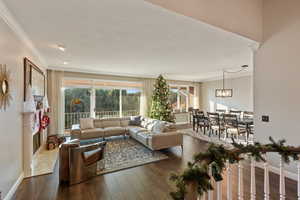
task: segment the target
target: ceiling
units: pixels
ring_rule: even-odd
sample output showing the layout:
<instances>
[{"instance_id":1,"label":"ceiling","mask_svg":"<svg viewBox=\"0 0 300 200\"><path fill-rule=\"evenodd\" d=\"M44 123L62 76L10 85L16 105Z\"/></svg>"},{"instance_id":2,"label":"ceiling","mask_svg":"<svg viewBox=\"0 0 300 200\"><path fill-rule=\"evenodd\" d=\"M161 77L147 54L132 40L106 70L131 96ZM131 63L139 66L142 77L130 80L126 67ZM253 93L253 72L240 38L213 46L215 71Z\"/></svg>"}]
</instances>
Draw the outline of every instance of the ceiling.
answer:
<instances>
[{"instance_id":1,"label":"ceiling","mask_svg":"<svg viewBox=\"0 0 300 200\"><path fill-rule=\"evenodd\" d=\"M24 1L16 0L3 0L6 5L31 40L50 68L74 71L145 77L155 77L161 73L170 79L181 80L201 81L220 77L222 69L227 68L234 69L245 64L251 66L248 73L252 72L252 54L249 46L255 42L184 16L169 11L141 0L78 0L66 1L58 0L44 1L28 0ZM60 51L56 48L58 43L67 47L65 52ZM64 62L69 62L65 66Z\"/></svg>"}]
</instances>

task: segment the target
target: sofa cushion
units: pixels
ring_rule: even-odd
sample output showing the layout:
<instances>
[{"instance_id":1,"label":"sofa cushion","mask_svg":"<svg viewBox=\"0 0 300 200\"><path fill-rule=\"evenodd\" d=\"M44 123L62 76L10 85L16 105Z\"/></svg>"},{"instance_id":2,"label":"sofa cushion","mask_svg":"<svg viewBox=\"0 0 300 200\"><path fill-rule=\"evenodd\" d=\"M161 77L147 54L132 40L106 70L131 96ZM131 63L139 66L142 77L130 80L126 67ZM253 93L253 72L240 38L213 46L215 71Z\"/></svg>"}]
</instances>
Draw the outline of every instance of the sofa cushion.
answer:
<instances>
[{"instance_id":1,"label":"sofa cushion","mask_svg":"<svg viewBox=\"0 0 300 200\"><path fill-rule=\"evenodd\" d=\"M140 126L141 122L141 116L131 116L130 119L129 125L138 126Z\"/></svg>"},{"instance_id":2,"label":"sofa cushion","mask_svg":"<svg viewBox=\"0 0 300 200\"><path fill-rule=\"evenodd\" d=\"M149 120L149 122L146 126L146 129L150 131L152 131L156 124L159 123L159 120Z\"/></svg>"},{"instance_id":3,"label":"sofa cushion","mask_svg":"<svg viewBox=\"0 0 300 200\"><path fill-rule=\"evenodd\" d=\"M104 137L104 129L100 128L95 128L91 129L86 129L81 131L81 135L80 138L82 139L97 138Z\"/></svg>"},{"instance_id":4,"label":"sofa cushion","mask_svg":"<svg viewBox=\"0 0 300 200\"><path fill-rule=\"evenodd\" d=\"M137 137L137 133L142 132L147 132L147 129L141 127L135 126L130 126L129 125L128 130L131 136L132 134L133 137Z\"/></svg>"},{"instance_id":5,"label":"sofa cushion","mask_svg":"<svg viewBox=\"0 0 300 200\"><path fill-rule=\"evenodd\" d=\"M147 126L151 124L151 122L152 124L155 119L147 118L143 118L142 122L141 120L141 125L143 128L147 128Z\"/></svg>"},{"instance_id":6,"label":"sofa cushion","mask_svg":"<svg viewBox=\"0 0 300 200\"><path fill-rule=\"evenodd\" d=\"M94 119L94 127L97 128L103 128L103 124L101 119Z\"/></svg>"},{"instance_id":7,"label":"sofa cushion","mask_svg":"<svg viewBox=\"0 0 300 200\"><path fill-rule=\"evenodd\" d=\"M126 128L124 127L106 127L108 128L104 128L105 136L110 136L121 135L126 133Z\"/></svg>"},{"instance_id":8,"label":"sofa cushion","mask_svg":"<svg viewBox=\"0 0 300 200\"><path fill-rule=\"evenodd\" d=\"M121 119L120 122L121 127L128 127L130 122L130 120L128 119Z\"/></svg>"},{"instance_id":9,"label":"sofa cushion","mask_svg":"<svg viewBox=\"0 0 300 200\"><path fill-rule=\"evenodd\" d=\"M102 124L104 128L109 127L120 127L120 119L118 118L107 118L109 119L104 119L102 120Z\"/></svg>"},{"instance_id":10,"label":"sofa cushion","mask_svg":"<svg viewBox=\"0 0 300 200\"><path fill-rule=\"evenodd\" d=\"M94 120L91 118L81 118L80 121L80 126L81 130L89 129L93 129L94 127Z\"/></svg>"},{"instance_id":11,"label":"sofa cushion","mask_svg":"<svg viewBox=\"0 0 300 200\"><path fill-rule=\"evenodd\" d=\"M148 141L151 136L151 134L150 133L146 131L147 132L141 132L137 133L137 140L142 143L146 145L148 145Z\"/></svg>"}]
</instances>

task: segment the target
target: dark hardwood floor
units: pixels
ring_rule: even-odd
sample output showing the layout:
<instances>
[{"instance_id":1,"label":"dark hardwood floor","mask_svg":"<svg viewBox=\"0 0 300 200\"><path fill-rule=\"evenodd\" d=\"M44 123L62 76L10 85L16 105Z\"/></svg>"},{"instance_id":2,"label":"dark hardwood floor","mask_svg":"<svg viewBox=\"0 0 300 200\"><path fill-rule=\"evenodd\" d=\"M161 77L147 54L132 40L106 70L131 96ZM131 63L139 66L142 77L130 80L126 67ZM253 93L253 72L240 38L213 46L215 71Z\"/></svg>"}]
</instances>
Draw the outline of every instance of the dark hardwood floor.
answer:
<instances>
[{"instance_id":1,"label":"dark hardwood floor","mask_svg":"<svg viewBox=\"0 0 300 200\"><path fill-rule=\"evenodd\" d=\"M84 183L69 187L65 185L60 185L58 179L58 163L57 163L53 174L26 179L22 182L13 198L15 200L160 200L171 199L169 192L175 187L168 179L171 172L183 169L186 165L187 161L191 160L194 153L207 150L208 145L206 142L200 141L189 136L184 136L184 151L182 156L180 147L178 147L163 151L169 156L169 159L154 163L96 177ZM270 175L271 199L279 199L279 176L271 173ZM256 169L256 175L257 183L256 187L257 193L257 199L263 199L263 169ZM297 183L286 178L286 185L287 199L296 200ZM245 199L250 199L250 168L245 166L244 173ZM237 168L233 167L232 187L233 189L233 199L237 199ZM223 195L223 199L226 199L226 175L222 184ZM213 198L216 199L216 193Z\"/></svg>"}]
</instances>

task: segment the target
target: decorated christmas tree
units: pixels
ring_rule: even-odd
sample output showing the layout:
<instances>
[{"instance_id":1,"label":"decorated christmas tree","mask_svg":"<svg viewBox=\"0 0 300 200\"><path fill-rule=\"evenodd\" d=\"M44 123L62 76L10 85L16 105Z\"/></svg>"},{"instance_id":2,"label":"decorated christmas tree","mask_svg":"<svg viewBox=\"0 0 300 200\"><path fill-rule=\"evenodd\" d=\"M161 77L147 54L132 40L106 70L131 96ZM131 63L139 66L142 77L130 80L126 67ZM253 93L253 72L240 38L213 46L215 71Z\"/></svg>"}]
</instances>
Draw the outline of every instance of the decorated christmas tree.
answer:
<instances>
[{"instance_id":1,"label":"decorated christmas tree","mask_svg":"<svg viewBox=\"0 0 300 200\"><path fill-rule=\"evenodd\" d=\"M156 80L154 87L154 89L152 99L150 112L149 117L155 119L171 122L174 122L174 117L172 113L171 105L169 101L169 96L170 90L169 92L169 87L166 81L161 74Z\"/></svg>"}]
</instances>

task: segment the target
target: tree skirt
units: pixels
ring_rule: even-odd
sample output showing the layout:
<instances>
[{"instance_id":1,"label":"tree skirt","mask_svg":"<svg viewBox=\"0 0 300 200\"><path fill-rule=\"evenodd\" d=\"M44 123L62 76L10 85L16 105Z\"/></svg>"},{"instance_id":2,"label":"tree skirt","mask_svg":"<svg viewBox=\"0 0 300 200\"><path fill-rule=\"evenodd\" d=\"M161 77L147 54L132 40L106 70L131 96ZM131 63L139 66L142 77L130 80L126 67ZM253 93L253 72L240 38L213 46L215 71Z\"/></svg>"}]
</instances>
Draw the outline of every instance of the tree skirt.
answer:
<instances>
[{"instance_id":1,"label":"tree skirt","mask_svg":"<svg viewBox=\"0 0 300 200\"><path fill-rule=\"evenodd\" d=\"M100 170L104 163L99 162L99 168L98 174L104 174L113 172L125 169L139 166L163 160L169 157L159 151L152 151L143 145L133 139L129 138L123 139L125 138L114 138L109 140L108 138L105 153L105 169Z\"/></svg>"}]
</instances>

